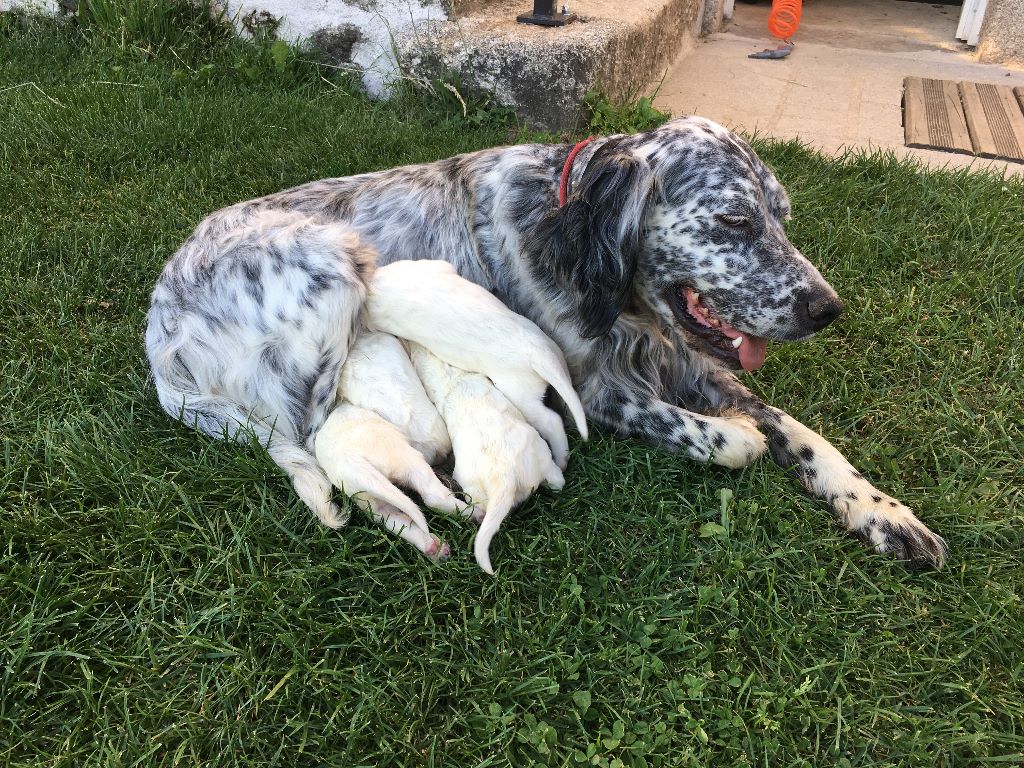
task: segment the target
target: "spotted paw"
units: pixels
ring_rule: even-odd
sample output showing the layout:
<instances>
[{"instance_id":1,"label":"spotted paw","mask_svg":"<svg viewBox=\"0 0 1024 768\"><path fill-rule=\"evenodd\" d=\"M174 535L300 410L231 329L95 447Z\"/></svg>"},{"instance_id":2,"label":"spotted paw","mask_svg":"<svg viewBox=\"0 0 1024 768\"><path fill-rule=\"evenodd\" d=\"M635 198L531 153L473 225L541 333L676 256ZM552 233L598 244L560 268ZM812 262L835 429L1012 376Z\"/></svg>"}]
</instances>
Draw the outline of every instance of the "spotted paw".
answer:
<instances>
[{"instance_id":1,"label":"spotted paw","mask_svg":"<svg viewBox=\"0 0 1024 768\"><path fill-rule=\"evenodd\" d=\"M745 416L729 416L715 419L707 435L712 444L711 461L716 464L731 468L741 468L749 465L766 451L766 438L757 428L753 420Z\"/></svg>"},{"instance_id":2,"label":"spotted paw","mask_svg":"<svg viewBox=\"0 0 1024 768\"><path fill-rule=\"evenodd\" d=\"M941 568L948 558L948 546L942 538L929 530L906 506L885 495L873 494L866 503L859 501L855 503L856 509L850 508L851 516L857 518L861 524L852 529L855 534L878 552L915 566Z\"/></svg>"}]
</instances>

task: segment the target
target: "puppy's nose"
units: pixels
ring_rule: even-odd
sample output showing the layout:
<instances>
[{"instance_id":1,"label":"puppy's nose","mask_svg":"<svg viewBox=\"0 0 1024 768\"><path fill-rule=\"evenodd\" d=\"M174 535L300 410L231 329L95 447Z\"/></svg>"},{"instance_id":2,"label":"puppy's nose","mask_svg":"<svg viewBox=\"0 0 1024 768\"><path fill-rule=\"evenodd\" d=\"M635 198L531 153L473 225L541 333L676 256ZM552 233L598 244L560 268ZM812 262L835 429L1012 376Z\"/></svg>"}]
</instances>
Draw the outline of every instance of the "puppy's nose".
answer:
<instances>
[{"instance_id":1,"label":"puppy's nose","mask_svg":"<svg viewBox=\"0 0 1024 768\"><path fill-rule=\"evenodd\" d=\"M816 332L827 326L840 316L844 308L836 293L817 293L805 292L798 299L798 312L802 324L812 332Z\"/></svg>"}]
</instances>

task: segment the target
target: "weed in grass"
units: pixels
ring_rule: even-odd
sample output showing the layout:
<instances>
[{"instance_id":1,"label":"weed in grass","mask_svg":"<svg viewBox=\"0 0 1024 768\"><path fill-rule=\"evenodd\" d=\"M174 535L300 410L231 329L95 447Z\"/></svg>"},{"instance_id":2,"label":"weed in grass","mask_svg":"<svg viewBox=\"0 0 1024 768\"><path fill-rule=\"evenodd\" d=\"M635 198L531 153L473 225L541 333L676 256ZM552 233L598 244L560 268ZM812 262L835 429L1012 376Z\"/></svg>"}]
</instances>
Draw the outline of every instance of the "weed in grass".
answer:
<instances>
[{"instance_id":1,"label":"weed in grass","mask_svg":"<svg viewBox=\"0 0 1024 768\"><path fill-rule=\"evenodd\" d=\"M667 121L672 116L653 107L654 93L649 97L641 97L631 96L621 100L611 100L599 91L590 91L585 95L584 104L589 113L588 130L595 135L604 135L622 133L634 133L655 128Z\"/></svg>"},{"instance_id":2,"label":"weed in grass","mask_svg":"<svg viewBox=\"0 0 1024 768\"><path fill-rule=\"evenodd\" d=\"M461 128L478 128L511 129L516 123L514 109L498 104L490 92L466 86L455 74L429 80L406 79L397 84L393 103L394 107L408 114L429 115L443 127L457 130Z\"/></svg>"},{"instance_id":3,"label":"weed in grass","mask_svg":"<svg viewBox=\"0 0 1024 768\"><path fill-rule=\"evenodd\" d=\"M125 51L132 50L148 55L155 55L162 51L181 49L206 49L232 39L233 31L223 6L211 0L79 0L77 18L83 32L96 47Z\"/></svg>"},{"instance_id":4,"label":"weed in grass","mask_svg":"<svg viewBox=\"0 0 1024 768\"><path fill-rule=\"evenodd\" d=\"M842 536L829 515L768 461L738 473L699 465L599 431L574 451L562 493L541 492L514 513L494 543L497 578L481 575L471 556L472 527L456 518L433 523L454 546L454 559L437 568L360 516L338 534L320 528L262 453L198 436L161 413L148 379L141 339L149 292L165 260L208 211L312 179L433 160L507 141L504 126L444 123L413 108L371 103L316 78L282 77L265 49L230 42L184 55L118 56L48 23L0 16L0 212L0 387L0 765L27 765L652 766L745 765L970 766L1024 761L1024 564L1021 274L1024 269L1024 185L983 175L931 172L879 155L828 160L792 143L756 143L792 194L795 218L786 228L846 299L845 317L813 342L773 347L765 368L747 381L765 397L817 429L951 541L953 561L943 573L912 574Z\"/></svg>"}]
</instances>

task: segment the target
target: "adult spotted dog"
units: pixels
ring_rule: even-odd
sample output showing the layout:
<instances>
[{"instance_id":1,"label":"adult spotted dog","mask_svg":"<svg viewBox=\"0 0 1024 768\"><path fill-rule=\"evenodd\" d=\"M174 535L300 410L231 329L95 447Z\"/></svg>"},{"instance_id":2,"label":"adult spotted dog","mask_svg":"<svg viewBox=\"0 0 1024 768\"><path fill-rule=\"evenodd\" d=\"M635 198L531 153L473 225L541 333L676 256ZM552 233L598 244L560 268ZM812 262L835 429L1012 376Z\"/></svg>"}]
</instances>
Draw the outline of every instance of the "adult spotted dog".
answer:
<instances>
[{"instance_id":1,"label":"adult spotted dog","mask_svg":"<svg viewBox=\"0 0 1024 768\"><path fill-rule=\"evenodd\" d=\"M422 165L314 182L220 210L204 220L166 266L153 294L146 343L160 402L169 413L213 436L239 435L238 424L248 424L293 481L298 494L329 527L347 522L331 500L331 484L311 454L312 440L333 405L340 368L356 331L367 284L375 266L402 259L442 259L537 324L561 346L590 418L620 434L659 444L695 459L735 467L750 463L767 447L777 463L793 469L811 493L832 505L843 525L883 554L939 567L946 557L946 545L899 502L878 490L821 436L747 391L730 370L754 370L764 362L767 342L809 339L843 311L835 291L787 239L781 223L790 215L788 197L774 175L743 141L717 124L691 116L640 134L599 138L584 145L525 145L492 149Z\"/></svg>"}]
</instances>

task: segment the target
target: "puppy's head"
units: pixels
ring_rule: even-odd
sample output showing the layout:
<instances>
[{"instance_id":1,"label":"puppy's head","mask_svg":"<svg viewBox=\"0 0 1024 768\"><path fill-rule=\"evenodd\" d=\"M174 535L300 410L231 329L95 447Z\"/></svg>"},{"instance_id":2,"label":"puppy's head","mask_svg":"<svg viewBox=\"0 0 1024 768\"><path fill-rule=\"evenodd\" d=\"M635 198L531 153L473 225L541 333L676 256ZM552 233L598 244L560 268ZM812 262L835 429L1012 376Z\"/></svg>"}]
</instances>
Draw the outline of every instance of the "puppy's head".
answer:
<instances>
[{"instance_id":1,"label":"puppy's head","mask_svg":"<svg viewBox=\"0 0 1024 768\"><path fill-rule=\"evenodd\" d=\"M772 173L741 139L715 123L699 118L681 118L647 133L608 139L588 158L586 168L568 203L552 215L552 236L545 249L547 265L559 286L572 297L582 336L593 337L607 333L618 315L628 307L654 314L659 325L673 327L693 348L730 367L754 370L764 362L766 342L807 339L837 318L843 309L838 296L817 270L788 240L781 225L791 212L787 195Z\"/></svg>"}]
</instances>

